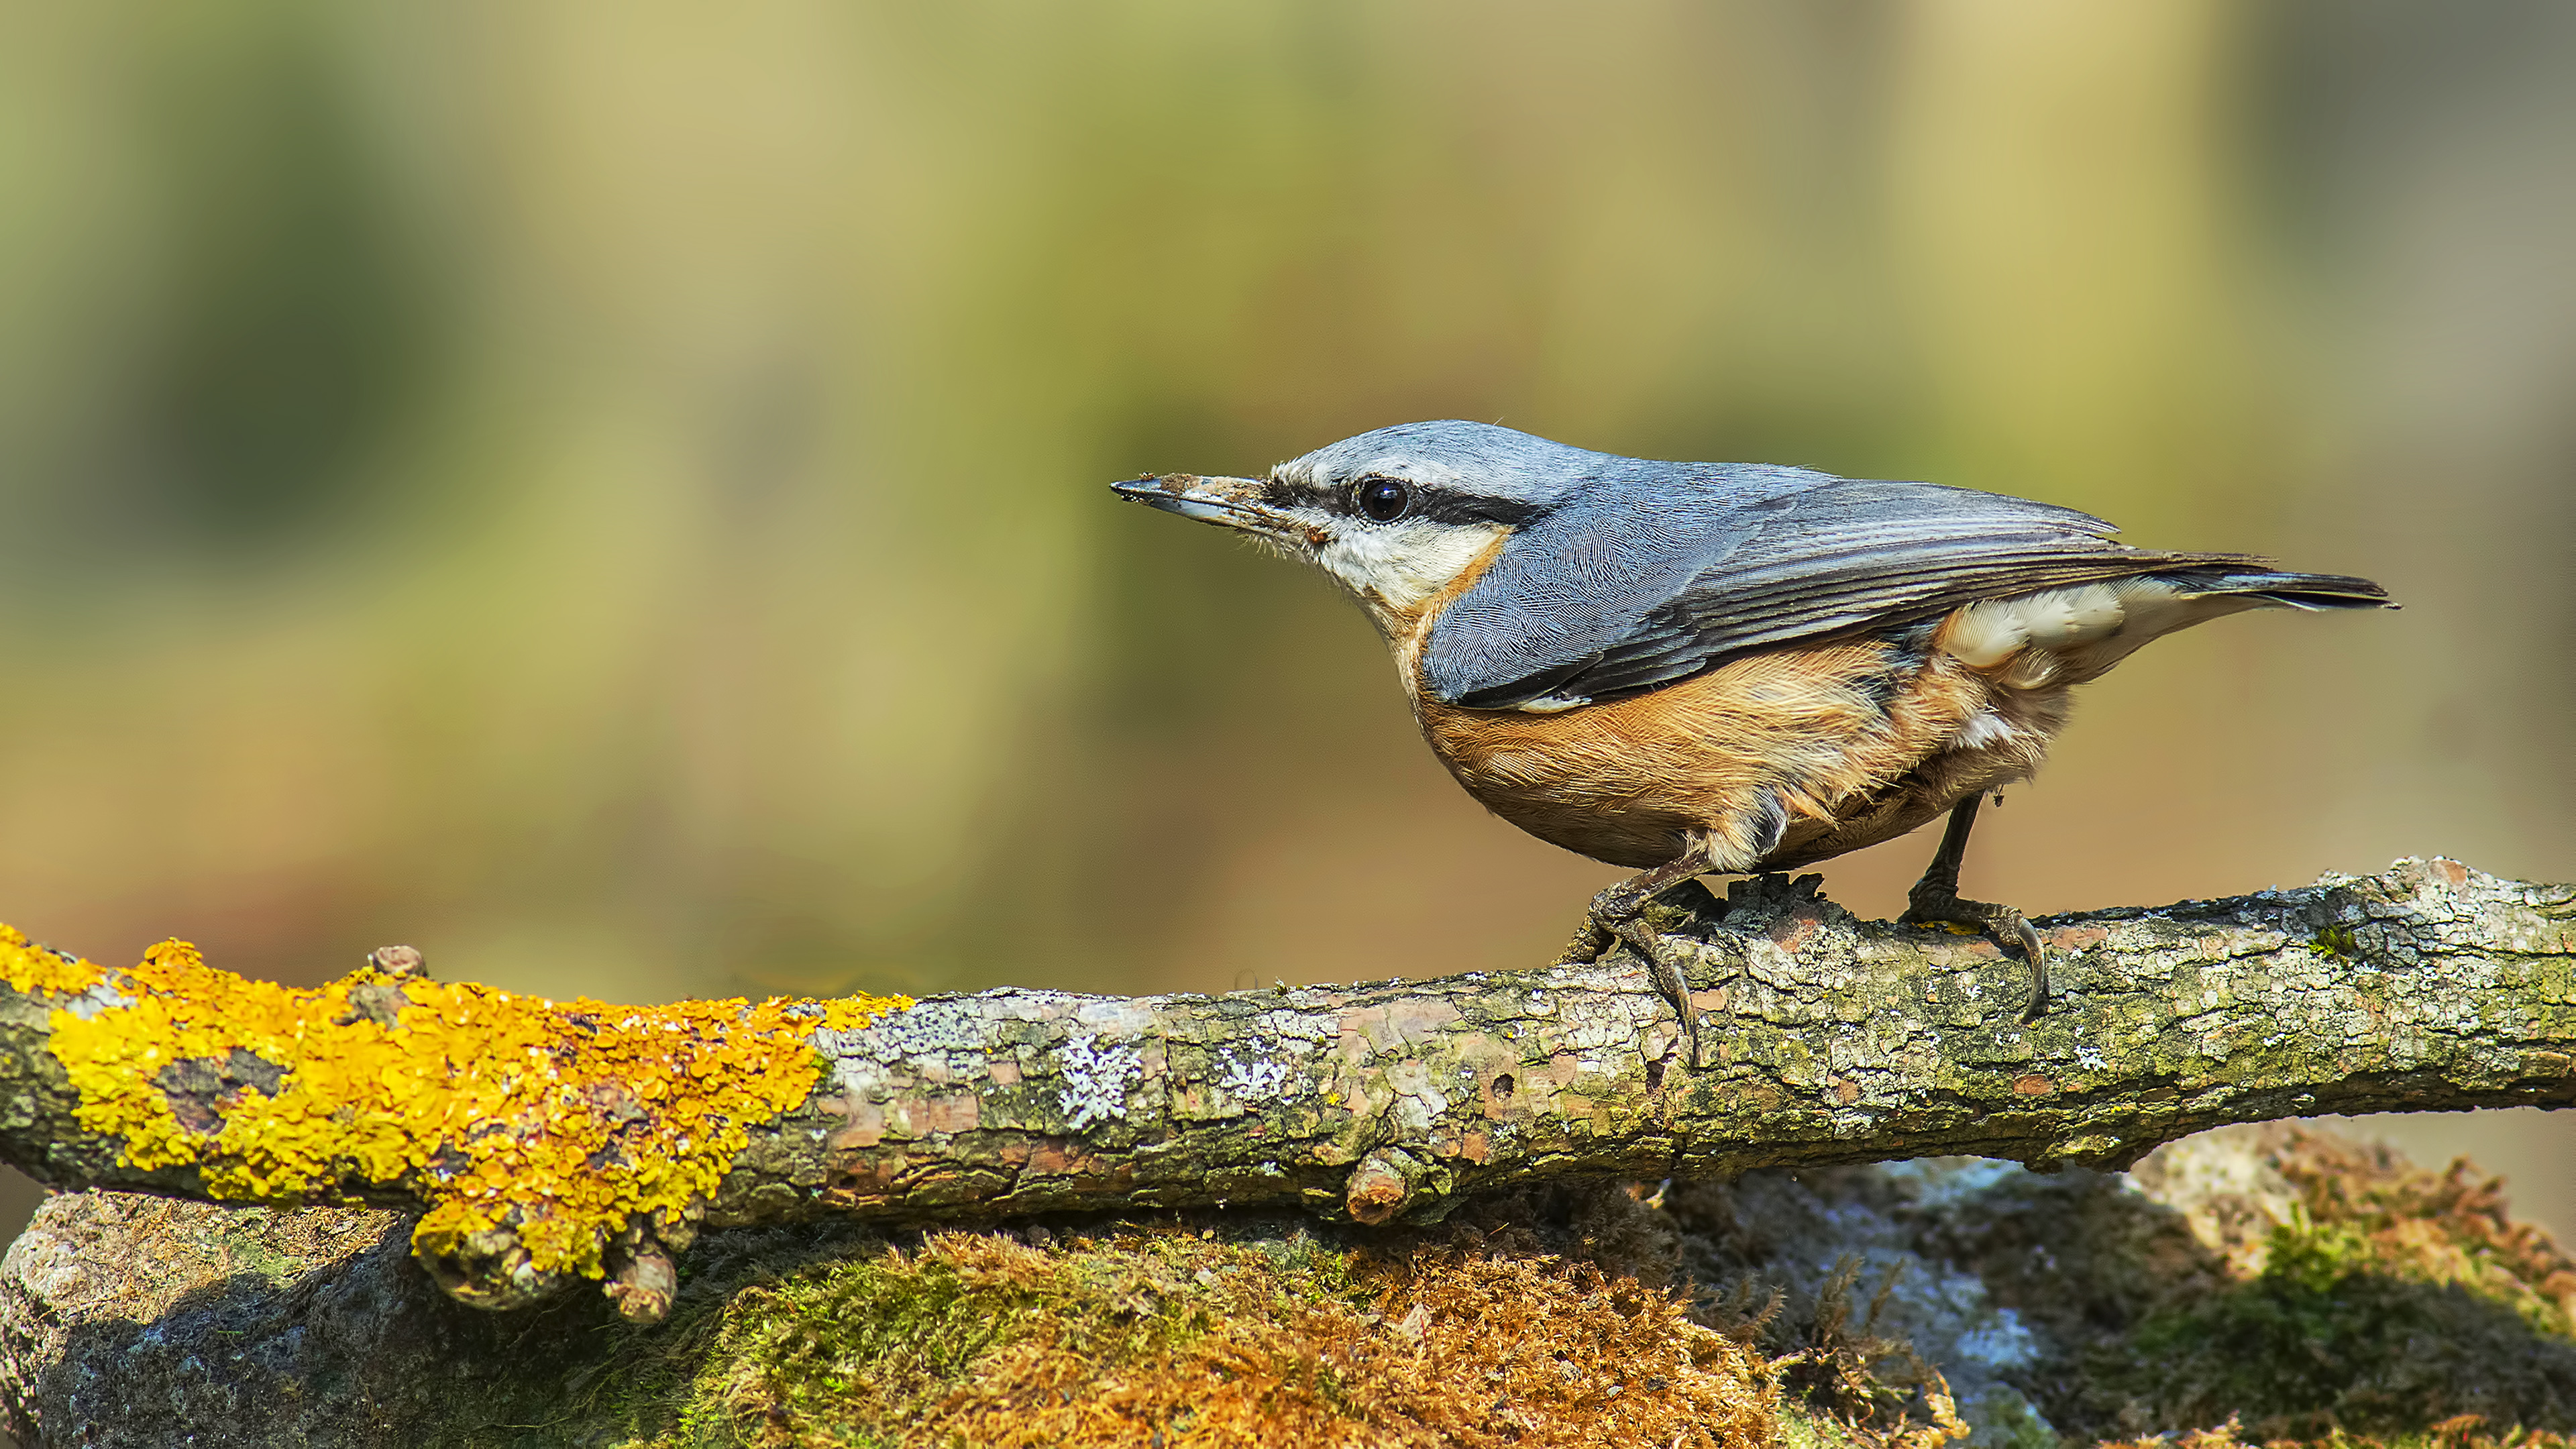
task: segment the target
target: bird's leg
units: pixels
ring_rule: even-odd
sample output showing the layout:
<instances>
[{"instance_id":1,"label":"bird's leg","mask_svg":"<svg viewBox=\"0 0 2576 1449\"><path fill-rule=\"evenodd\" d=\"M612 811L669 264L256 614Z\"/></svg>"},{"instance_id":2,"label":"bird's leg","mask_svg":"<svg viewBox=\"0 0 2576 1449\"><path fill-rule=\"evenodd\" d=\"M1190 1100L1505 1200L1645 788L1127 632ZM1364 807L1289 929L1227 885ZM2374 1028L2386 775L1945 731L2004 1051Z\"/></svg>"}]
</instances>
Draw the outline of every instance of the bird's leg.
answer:
<instances>
[{"instance_id":1,"label":"bird's leg","mask_svg":"<svg viewBox=\"0 0 2576 1449\"><path fill-rule=\"evenodd\" d=\"M1899 918L1902 924L1950 923L1976 927L2002 946L2017 944L2032 969L2033 985L2021 1019L2032 1022L2045 1012L2050 994L2046 951L2038 935L2022 913L2010 907L1962 899L1956 892L1965 851L1982 799L1982 792L1968 796L1952 809L1940 848L1923 876L1909 891L1909 909Z\"/></svg>"},{"instance_id":2,"label":"bird's leg","mask_svg":"<svg viewBox=\"0 0 2576 1449\"><path fill-rule=\"evenodd\" d=\"M1687 983L1677 963L1668 955L1652 925L1644 917L1644 909L1666 890L1716 869L1713 839L1696 835L1678 858L1608 887L1593 897L1584 927L1559 960L1560 964L1596 961L1615 941L1627 944L1647 963L1657 991L1676 1011L1689 1049L1688 1064L1695 1069L1701 1064L1700 1033L1696 1013L1692 1010Z\"/></svg>"}]
</instances>

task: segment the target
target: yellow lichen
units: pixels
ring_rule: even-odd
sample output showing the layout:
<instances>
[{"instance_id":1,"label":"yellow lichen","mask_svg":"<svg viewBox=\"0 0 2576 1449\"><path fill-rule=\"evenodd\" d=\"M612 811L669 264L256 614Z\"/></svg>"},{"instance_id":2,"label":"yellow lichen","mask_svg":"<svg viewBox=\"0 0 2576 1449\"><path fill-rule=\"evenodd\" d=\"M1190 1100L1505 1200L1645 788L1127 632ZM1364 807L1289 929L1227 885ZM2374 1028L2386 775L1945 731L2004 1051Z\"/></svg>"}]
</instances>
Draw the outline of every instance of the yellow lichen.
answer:
<instances>
[{"instance_id":1,"label":"yellow lichen","mask_svg":"<svg viewBox=\"0 0 2576 1449\"><path fill-rule=\"evenodd\" d=\"M684 1002L660 1007L614 1006L585 999L559 1003L482 987L363 972L317 989L292 989L210 968L190 944L169 940L113 979L124 1002L88 1016L52 1012L50 1047L79 1091L82 1126L122 1137L124 1161L139 1168L197 1165L212 1196L225 1199L332 1200L353 1184L402 1184L428 1204L413 1240L426 1253L457 1253L476 1232L511 1227L538 1270L600 1276L609 1238L641 1213L674 1216L713 1190L755 1126L802 1103L824 1067L810 1040L817 1028L848 1029L912 1004L908 998ZM5 949L23 936L0 934L0 971L46 981ZM200 1083L184 1123L171 1098ZM222 1082L212 1101L201 1084Z\"/></svg>"},{"instance_id":2,"label":"yellow lichen","mask_svg":"<svg viewBox=\"0 0 2576 1449\"><path fill-rule=\"evenodd\" d=\"M92 962L32 944L23 933L5 924L0 924L0 981L15 991L75 994L86 991L102 979L103 971Z\"/></svg>"}]
</instances>

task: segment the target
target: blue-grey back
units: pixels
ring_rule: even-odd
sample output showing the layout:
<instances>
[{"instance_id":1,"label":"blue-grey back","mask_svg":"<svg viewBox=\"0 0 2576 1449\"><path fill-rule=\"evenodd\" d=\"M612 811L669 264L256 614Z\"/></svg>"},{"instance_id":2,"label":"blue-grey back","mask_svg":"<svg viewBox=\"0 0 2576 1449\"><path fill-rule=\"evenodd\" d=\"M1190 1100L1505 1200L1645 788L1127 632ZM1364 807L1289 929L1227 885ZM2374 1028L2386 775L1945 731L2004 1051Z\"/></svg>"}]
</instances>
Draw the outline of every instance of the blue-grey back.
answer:
<instances>
[{"instance_id":1,"label":"blue-grey back","mask_svg":"<svg viewBox=\"0 0 2576 1449\"><path fill-rule=\"evenodd\" d=\"M1752 465L1678 464L1616 459L1556 493L1550 506L1516 533L1481 578L1436 621L1423 658L1424 683L1437 698L1474 707L1505 708L1550 696L1596 699L1668 683L1750 652L1904 624L1979 599L2186 564L2243 561L2238 555L2160 553L2111 543L2112 525L2070 508L1925 483L1843 479L1806 470Z\"/></svg>"}]
</instances>

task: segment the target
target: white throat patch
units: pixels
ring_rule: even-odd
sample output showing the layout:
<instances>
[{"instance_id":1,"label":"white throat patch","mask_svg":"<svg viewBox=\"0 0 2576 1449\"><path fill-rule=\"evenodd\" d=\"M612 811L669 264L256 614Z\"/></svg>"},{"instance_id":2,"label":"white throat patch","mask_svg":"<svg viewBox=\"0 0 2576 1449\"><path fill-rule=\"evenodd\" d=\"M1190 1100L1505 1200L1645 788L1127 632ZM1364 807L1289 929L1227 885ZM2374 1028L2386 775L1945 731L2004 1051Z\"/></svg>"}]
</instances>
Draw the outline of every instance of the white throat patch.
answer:
<instances>
[{"instance_id":1,"label":"white throat patch","mask_svg":"<svg viewBox=\"0 0 2576 1449\"><path fill-rule=\"evenodd\" d=\"M1424 519L1408 519L1389 524L1344 524L1318 552L1315 560L1376 614L1397 615L1410 611L1451 584L1508 529L1499 523L1440 523Z\"/></svg>"}]
</instances>

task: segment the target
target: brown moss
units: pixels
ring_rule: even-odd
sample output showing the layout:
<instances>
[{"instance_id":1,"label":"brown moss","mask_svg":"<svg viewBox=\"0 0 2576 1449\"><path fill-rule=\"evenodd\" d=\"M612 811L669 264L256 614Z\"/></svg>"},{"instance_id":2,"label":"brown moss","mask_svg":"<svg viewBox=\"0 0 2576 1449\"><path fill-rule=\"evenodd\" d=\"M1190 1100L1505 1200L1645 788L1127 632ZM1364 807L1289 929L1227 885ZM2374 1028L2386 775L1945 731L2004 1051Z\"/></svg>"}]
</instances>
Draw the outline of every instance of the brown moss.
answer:
<instances>
[{"instance_id":1,"label":"brown moss","mask_svg":"<svg viewBox=\"0 0 2576 1449\"><path fill-rule=\"evenodd\" d=\"M1671 1294L1582 1262L1427 1245L1403 1254L1358 1254L1302 1237L1232 1240L1172 1227L1060 1239L961 1233L818 1268L735 1298L669 1444L1252 1445L1684 1445L1731 1449L1772 1439L1776 1395L1764 1363L1740 1344L1691 1322Z\"/></svg>"}]
</instances>

